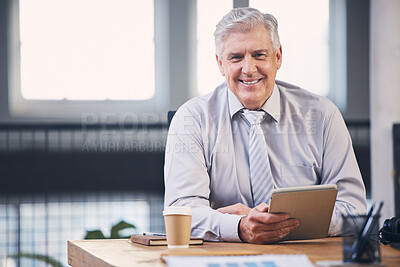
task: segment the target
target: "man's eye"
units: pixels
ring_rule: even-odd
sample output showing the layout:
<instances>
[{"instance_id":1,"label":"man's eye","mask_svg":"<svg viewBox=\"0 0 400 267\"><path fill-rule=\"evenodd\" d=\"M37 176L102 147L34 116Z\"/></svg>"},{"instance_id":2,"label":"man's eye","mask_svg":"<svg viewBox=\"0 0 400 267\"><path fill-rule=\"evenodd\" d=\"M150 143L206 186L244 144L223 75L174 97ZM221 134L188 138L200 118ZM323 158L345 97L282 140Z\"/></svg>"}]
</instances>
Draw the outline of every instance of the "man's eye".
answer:
<instances>
[{"instance_id":1,"label":"man's eye","mask_svg":"<svg viewBox=\"0 0 400 267\"><path fill-rule=\"evenodd\" d=\"M242 56L232 56L230 59L234 61L237 61L242 59Z\"/></svg>"},{"instance_id":2,"label":"man's eye","mask_svg":"<svg viewBox=\"0 0 400 267\"><path fill-rule=\"evenodd\" d=\"M256 53L255 58L261 59L266 57L266 55L261 53L257 54Z\"/></svg>"}]
</instances>

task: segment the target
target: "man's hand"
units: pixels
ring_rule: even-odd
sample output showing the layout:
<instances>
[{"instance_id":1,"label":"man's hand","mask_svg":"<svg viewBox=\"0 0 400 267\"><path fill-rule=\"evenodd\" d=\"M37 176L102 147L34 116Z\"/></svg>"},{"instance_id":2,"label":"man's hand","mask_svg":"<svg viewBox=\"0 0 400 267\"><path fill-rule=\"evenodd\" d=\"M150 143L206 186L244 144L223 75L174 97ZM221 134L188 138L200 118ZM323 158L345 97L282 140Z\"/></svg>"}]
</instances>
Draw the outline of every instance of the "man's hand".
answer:
<instances>
[{"instance_id":1,"label":"man's hand","mask_svg":"<svg viewBox=\"0 0 400 267\"><path fill-rule=\"evenodd\" d=\"M225 213L239 215L248 215L251 209L251 208L248 207L241 203L238 203L236 204L224 207L222 207L216 210L222 213Z\"/></svg>"},{"instance_id":2,"label":"man's hand","mask_svg":"<svg viewBox=\"0 0 400 267\"><path fill-rule=\"evenodd\" d=\"M260 244L271 243L276 242L282 238L287 235L294 229L299 226L299 221L296 219L289 219L289 214L272 214L267 212L269 207L266 203L262 203L250 210L247 216L243 217L240 221L239 226L239 236L243 242L255 243Z\"/></svg>"}]
</instances>

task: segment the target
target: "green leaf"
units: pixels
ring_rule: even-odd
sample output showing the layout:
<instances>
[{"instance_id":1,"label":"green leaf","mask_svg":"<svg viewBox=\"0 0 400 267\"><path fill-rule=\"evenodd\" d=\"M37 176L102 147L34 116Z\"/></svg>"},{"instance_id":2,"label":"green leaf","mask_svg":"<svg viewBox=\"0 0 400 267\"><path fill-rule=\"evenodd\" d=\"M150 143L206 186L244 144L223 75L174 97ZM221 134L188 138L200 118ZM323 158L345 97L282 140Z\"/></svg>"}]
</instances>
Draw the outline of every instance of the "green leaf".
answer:
<instances>
[{"instance_id":1,"label":"green leaf","mask_svg":"<svg viewBox=\"0 0 400 267\"><path fill-rule=\"evenodd\" d=\"M119 232L122 230L132 228L132 229L136 229L136 227L132 224L128 223L124 221L120 221L120 222L113 226L111 230L111 234L110 238L114 239L117 238L129 238L129 236L127 237L121 236Z\"/></svg>"},{"instance_id":2,"label":"green leaf","mask_svg":"<svg viewBox=\"0 0 400 267\"><path fill-rule=\"evenodd\" d=\"M128 238L131 236L121 236L119 232L125 229L130 229L128 228L136 229L136 227L132 224L128 223L124 221L120 221L120 222L113 226L111 230L111 236L107 238L113 239L118 238ZM87 233L84 239L106 239L106 238L102 232L103 231L98 230L94 230L92 231L87 231Z\"/></svg>"},{"instance_id":3,"label":"green leaf","mask_svg":"<svg viewBox=\"0 0 400 267\"><path fill-rule=\"evenodd\" d=\"M84 239L105 239L105 237L101 230L94 230L92 231L87 231L87 233Z\"/></svg>"},{"instance_id":4,"label":"green leaf","mask_svg":"<svg viewBox=\"0 0 400 267\"><path fill-rule=\"evenodd\" d=\"M50 256L38 254L28 253L18 253L20 254L11 255L12 258L27 258L45 262L50 265L54 267L64 267L61 263L54 258L50 257Z\"/></svg>"}]
</instances>

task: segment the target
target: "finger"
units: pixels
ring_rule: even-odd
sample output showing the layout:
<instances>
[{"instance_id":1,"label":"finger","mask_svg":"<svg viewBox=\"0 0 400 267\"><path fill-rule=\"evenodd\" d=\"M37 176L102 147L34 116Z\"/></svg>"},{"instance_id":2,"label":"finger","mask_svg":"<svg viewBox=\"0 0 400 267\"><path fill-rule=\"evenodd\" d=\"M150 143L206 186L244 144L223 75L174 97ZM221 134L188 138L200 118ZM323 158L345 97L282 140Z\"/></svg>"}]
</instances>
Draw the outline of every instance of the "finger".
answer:
<instances>
[{"instance_id":1,"label":"finger","mask_svg":"<svg viewBox=\"0 0 400 267\"><path fill-rule=\"evenodd\" d=\"M297 227L298 227L298 223L297 225L288 226L283 228L277 229L278 230L267 231L262 234L262 239L267 243L277 242L278 241L289 234L291 231Z\"/></svg>"},{"instance_id":2,"label":"finger","mask_svg":"<svg viewBox=\"0 0 400 267\"><path fill-rule=\"evenodd\" d=\"M222 208L218 208L217 211L222 212L227 208L225 207L220 207Z\"/></svg>"},{"instance_id":3,"label":"finger","mask_svg":"<svg viewBox=\"0 0 400 267\"><path fill-rule=\"evenodd\" d=\"M217 209L217 211L221 212L222 213L231 213L232 211L232 210L231 206L227 206L229 207L222 207Z\"/></svg>"},{"instance_id":4,"label":"finger","mask_svg":"<svg viewBox=\"0 0 400 267\"><path fill-rule=\"evenodd\" d=\"M293 219L289 220L287 220L279 223L267 224L263 226L263 230L266 231L281 231L281 229L288 229L292 230L300 225L299 224L295 219L291 220Z\"/></svg>"},{"instance_id":5,"label":"finger","mask_svg":"<svg viewBox=\"0 0 400 267\"><path fill-rule=\"evenodd\" d=\"M253 238L252 242L257 243L264 244L276 242L278 241L290 233L292 229L289 227L287 228L282 228L277 230L265 231L258 231L257 233L253 233L252 238L253 236Z\"/></svg>"},{"instance_id":6,"label":"finger","mask_svg":"<svg viewBox=\"0 0 400 267\"><path fill-rule=\"evenodd\" d=\"M300 224L299 220L294 218L292 218L287 220L286 220L279 223L278 223L280 227L284 228L287 227L294 227L293 229L299 226Z\"/></svg>"},{"instance_id":7,"label":"finger","mask_svg":"<svg viewBox=\"0 0 400 267\"><path fill-rule=\"evenodd\" d=\"M292 219L285 220L277 223L267 224L264 225L264 230L267 231L274 231L279 230L283 228L291 227L295 227L294 228L299 226L299 222L297 219L291 218Z\"/></svg>"},{"instance_id":8,"label":"finger","mask_svg":"<svg viewBox=\"0 0 400 267\"><path fill-rule=\"evenodd\" d=\"M298 224L293 224L295 225L290 225L286 227L278 229L277 231L273 231L278 239L280 239L287 235L294 229L300 225Z\"/></svg>"},{"instance_id":9,"label":"finger","mask_svg":"<svg viewBox=\"0 0 400 267\"><path fill-rule=\"evenodd\" d=\"M269 208L269 205L266 203L260 203L260 204L253 208L260 212L267 212Z\"/></svg>"},{"instance_id":10,"label":"finger","mask_svg":"<svg viewBox=\"0 0 400 267\"><path fill-rule=\"evenodd\" d=\"M253 226L252 231L256 233L261 233L274 237L285 235L291 231L292 230L299 226L299 223L297 219L290 219L281 222L268 224L264 224L256 222L257 223L253 223Z\"/></svg>"},{"instance_id":11,"label":"finger","mask_svg":"<svg viewBox=\"0 0 400 267\"><path fill-rule=\"evenodd\" d=\"M253 214L252 212L253 218L252 219L264 224L269 224L281 222L288 219L289 217L289 215L285 213L275 214L270 213L266 212L254 212Z\"/></svg>"},{"instance_id":12,"label":"finger","mask_svg":"<svg viewBox=\"0 0 400 267\"><path fill-rule=\"evenodd\" d=\"M246 206L241 203L238 203L236 204L224 207L222 207L216 210L222 213L236 214L239 215L248 215L250 208Z\"/></svg>"}]
</instances>

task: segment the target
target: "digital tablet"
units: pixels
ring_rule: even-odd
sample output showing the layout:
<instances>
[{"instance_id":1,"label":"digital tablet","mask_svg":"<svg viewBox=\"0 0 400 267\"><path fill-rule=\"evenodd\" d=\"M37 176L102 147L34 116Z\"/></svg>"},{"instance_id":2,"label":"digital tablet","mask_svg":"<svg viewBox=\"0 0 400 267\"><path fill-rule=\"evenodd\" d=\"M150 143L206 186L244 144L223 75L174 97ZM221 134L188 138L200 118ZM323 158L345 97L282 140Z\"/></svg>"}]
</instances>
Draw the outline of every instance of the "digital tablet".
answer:
<instances>
[{"instance_id":1,"label":"digital tablet","mask_svg":"<svg viewBox=\"0 0 400 267\"><path fill-rule=\"evenodd\" d=\"M269 210L270 213L287 213L291 216L289 217L298 219L300 223L299 227L295 228L292 232L281 240L293 240L308 239L323 238L327 237L333 211L337 194L337 187L334 183L328 185L319 185L296 187L274 189L272 192Z\"/></svg>"}]
</instances>

